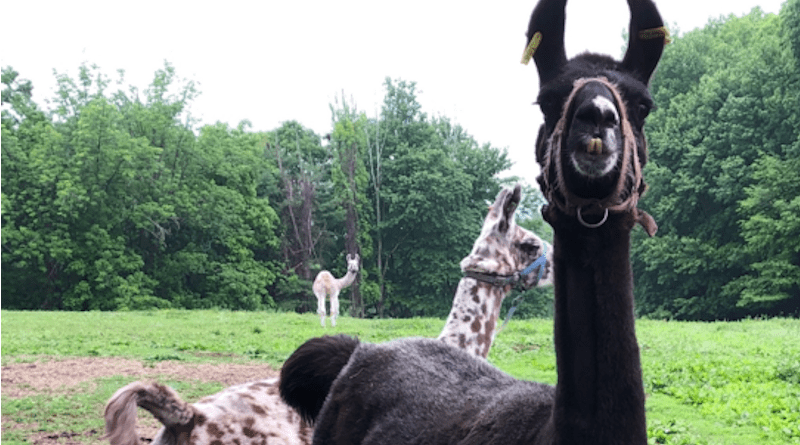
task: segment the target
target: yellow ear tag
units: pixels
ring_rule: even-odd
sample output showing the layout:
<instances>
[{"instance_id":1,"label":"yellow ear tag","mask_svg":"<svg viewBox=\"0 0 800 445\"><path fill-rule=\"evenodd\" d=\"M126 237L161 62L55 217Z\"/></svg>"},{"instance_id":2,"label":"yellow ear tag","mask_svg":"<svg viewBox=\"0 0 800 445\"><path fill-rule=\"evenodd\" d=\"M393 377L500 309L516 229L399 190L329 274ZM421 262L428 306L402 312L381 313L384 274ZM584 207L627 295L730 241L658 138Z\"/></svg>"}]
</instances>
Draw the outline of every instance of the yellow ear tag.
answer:
<instances>
[{"instance_id":1,"label":"yellow ear tag","mask_svg":"<svg viewBox=\"0 0 800 445\"><path fill-rule=\"evenodd\" d=\"M655 28L647 29L639 31L638 35L639 39L644 40L649 40L663 37L665 45L671 43L672 40L669 31L665 26Z\"/></svg>"},{"instance_id":2,"label":"yellow ear tag","mask_svg":"<svg viewBox=\"0 0 800 445\"><path fill-rule=\"evenodd\" d=\"M522 58L521 63L527 65L529 64L530 60L533 56L542 40L542 33L537 31L533 36L529 44L525 50Z\"/></svg>"}]
</instances>

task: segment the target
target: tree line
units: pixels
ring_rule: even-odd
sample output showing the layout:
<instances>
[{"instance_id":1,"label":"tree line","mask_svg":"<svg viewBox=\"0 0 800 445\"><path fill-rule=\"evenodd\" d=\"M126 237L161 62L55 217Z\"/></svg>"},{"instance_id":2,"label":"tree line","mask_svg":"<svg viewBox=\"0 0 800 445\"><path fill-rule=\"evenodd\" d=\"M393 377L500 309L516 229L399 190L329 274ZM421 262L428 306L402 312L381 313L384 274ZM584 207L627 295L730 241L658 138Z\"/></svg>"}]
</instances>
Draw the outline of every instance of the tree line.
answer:
<instances>
[{"instance_id":1,"label":"tree line","mask_svg":"<svg viewBox=\"0 0 800 445\"><path fill-rule=\"evenodd\" d=\"M322 136L292 120L269 132L252 131L249 123L200 125L191 116L191 102L199 94L194 84L178 78L173 67L166 63L144 91L111 80L94 67L81 66L77 78L57 73L58 91L46 110L34 100L33 85L9 66L2 71L2 307L13 309L110 310L170 307L315 311L311 281L322 268L343 276L346 253L358 253L363 260L359 280L342 295L343 308L360 317L445 316L461 273L457 263L470 249L490 201L505 182L497 176L511 165L505 150L478 142L449 118L427 116L416 99L416 83L386 78L381 112L369 117L343 95L330 105L331 130ZM647 121L651 157L644 173L650 187L640 204L660 223L654 239L636 232L632 252L639 315L683 319L715 319L762 315L798 315L800 301L800 0L789 0L777 17L756 9L747 16L714 20L702 29L676 36L666 49L651 87L658 108ZM543 201L538 191L528 186L518 217L522 225L549 239L550 231L537 212ZM529 290L517 315L551 314L552 290Z\"/></svg>"},{"instance_id":2,"label":"tree line","mask_svg":"<svg viewBox=\"0 0 800 445\"><path fill-rule=\"evenodd\" d=\"M2 289L5 308L88 310L139 309L153 307L316 310L310 283L321 268L343 275L345 253L359 253L363 261L359 283L350 289L351 312L358 316L410 316L445 314L460 276L458 260L470 250L487 205L502 185L496 175L511 166L505 151L476 141L464 129L443 117L430 118L420 109L414 82L385 80L386 97L379 116L368 117L343 97L331 105L331 133L322 136L292 120L269 132L251 131L247 121L233 128L223 123L197 127L189 108L197 93L193 83L180 80L168 63L145 90L119 88L95 67L81 66L77 80L60 73L53 110L45 111L33 100L33 86L10 67L3 70L2 158Z\"/></svg>"},{"instance_id":3,"label":"tree line","mask_svg":"<svg viewBox=\"0 0 800 445\"><path fill-rule=\"evenodd\" d=\"M667 46L650 89L658 108L647 121L650 161L644 172L650 188L640 204L656 217L660 227L655 238L639 237L632 247L638 311L652 316L692 319L736 318L761 314L798 314L800 310L800 0L785 2L779 15L765 15L758 7L745 17L714 20L704 28L684 34Z\"/></svg>"}]
</instances>

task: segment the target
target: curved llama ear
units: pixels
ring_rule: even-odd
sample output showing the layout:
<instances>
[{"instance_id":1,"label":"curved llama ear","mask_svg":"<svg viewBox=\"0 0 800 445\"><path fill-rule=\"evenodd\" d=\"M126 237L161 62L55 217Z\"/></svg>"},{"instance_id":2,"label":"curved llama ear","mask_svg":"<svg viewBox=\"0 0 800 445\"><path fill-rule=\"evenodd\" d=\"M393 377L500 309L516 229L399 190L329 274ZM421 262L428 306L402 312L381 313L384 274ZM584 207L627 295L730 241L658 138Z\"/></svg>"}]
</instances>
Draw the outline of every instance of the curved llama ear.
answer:
<instances>
[{"instance_id":1,"label":"curved llama ear","mask_svg":"<svg viewBox=\"0 0 800 445\"><path fill-rule=\"evenodd\" d=\"M629 42L627 51L622 61L622 65L624 69L634 74L637 79L647 85L661 57L665 44L669 42L669 34L655 5L651 0L628 0L631 17L629 28Z\"/></svg>"},{"instance_id":2,"label":"curved llama ear","mask_svg":"<svg viewBox=\"0 0 800 445\"><path fill-rule=\"evenodd\" d=\"M523 63L527 63L530 57L534 59L539 75L540 85L546 84L560 73L561 69L567 62L564 40L565 14L566 0L541 0L534 9L529 24L526 48L523 58Z\"/></svg>"},{"instance_id":3,"label":"curved llama ear","mask_svg":"<svg viewBox=\"0 0 800 445\"><path fill-rule=\"evenodd\" d=\"M521 200L521 186L517 183L513 190L506 194L502 207L502 213L505 220L505 225L501 229L505 230L509 226L514 217L514 214Z\"/></svg>"}]
</instances>

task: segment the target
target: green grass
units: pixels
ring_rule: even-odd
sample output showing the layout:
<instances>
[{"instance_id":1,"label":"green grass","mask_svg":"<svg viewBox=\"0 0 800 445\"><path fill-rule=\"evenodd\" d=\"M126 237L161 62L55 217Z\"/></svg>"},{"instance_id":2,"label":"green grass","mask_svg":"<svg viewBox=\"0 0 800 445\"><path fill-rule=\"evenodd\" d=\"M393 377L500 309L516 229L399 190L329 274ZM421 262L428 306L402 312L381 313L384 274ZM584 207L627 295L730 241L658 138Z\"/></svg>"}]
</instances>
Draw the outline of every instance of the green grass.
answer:
<instances>
[{"instance_id":1,"label":"green grass","mask_svg":"<svg viewBox=\"0 0 800 445\"><path fill-rule=\"evenodd\" d=\"M800 444L800 320L776 319L710 323L694 323L641 320L637 322L646 393L650 442L656 444ZM109 356L130 358L150 362L161 360L180 360L188 362L265 362L278 367L298 345L310 337L333 333L357 334L363 341L380 342L404 336L437 336L445 321L437 319L363 320L341 317L337 328L321 328L317 316L258 312L195 311L167 311L100 313L16 312L2 311L2 364L55 356ZM60 395L39 395L17 399L2 397L3 443L23 442L34 431L84 431L103 428L99 416L109 395L129 380L110 376L83 390ZM556 383L552 322L548 320L514 320L498 335L488 361L517 378ZM219 385L186 381L167 380L189 401L219 390ZM6 428L8 423L23 425L15 429Z\"/></svg>"}]
</instances>

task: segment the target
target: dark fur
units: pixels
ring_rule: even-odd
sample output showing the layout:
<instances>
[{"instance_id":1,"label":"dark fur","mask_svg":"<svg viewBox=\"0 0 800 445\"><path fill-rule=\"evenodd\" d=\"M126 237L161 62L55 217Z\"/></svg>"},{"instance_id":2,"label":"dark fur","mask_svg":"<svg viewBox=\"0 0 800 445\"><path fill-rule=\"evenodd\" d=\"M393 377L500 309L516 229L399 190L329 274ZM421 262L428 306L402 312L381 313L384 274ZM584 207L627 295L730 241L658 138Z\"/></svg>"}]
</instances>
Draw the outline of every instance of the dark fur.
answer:
<instances>
[{"instance_id":1,"label":"dark fur","mask_svg":"<svg viewBox=\"0 0 800 445\"><path fill-rule=\"evenodd\" d=\"M359 344L357 339L342 335L326 336L309 340L294 352L284 364L281 370L279 389L281 396L288 405L294 407L306 421L313 422L321 409L332 383L342 369L347 363L353 351Z\"/></svg>"},{"instance_id":2,"label":"dark fur","mask_svg":"<svg viewBox=\"0 0 800 445\"><path fill-rule=\"evenodd\" d=\"M331 358L320 346L324 340L341 355L346 349L332 343L340 342L349 346L357 342L346 336L310 339L285 362L298 372L286 372L286 366L281 374L282 386L305 386L307 377L322 385L332 385L330 393L316 420L314 444L355 444L362 443L385 444L488 444L529 443L542 435L552 408L554 388L548 385L517 380L491 366L485 361L437 340L418 338L403 339L377 345L362 343L355 348L347 364L334 380L329 381L331 366L318 375L309 376L308 370L316 369L314 365ZM319 400L307 399L286 399L287 403L300 412L313 411ZM537 419L532 428L531 419Z\"/></svg>"},{"instance_id":3,"label":"dark fur","mask_svg":"<svg viewBox=\"0 0 800 445\"><path fill-rule=\"evenodd\" d=\"M430 339L406 339L379 345L358 344L337 376L333 376L344 353L336 352L336 366L329 364L332 354L321 349L316 338L300 348L287 363L293 367L282 371L283 385L294 387L331 385L321 409L317 408L324 395L320 390L312 397L286 400L300 412L317 413L314 444L477 444L642 445L647 444L643 389L639 354L635 333L629 234L637 220L635 212L612 213L600 228L587 228L555 205L544 207L543 216L554 228L555 334L558 375L557 387L517 380L458 349ZM622 63L601 55L583 54L567 62L563 46L565 0L542 0L532 14L528 36L541 31L544 36L534 57L541 78L539 102L546 119L537 141L537 156L542 164L549 139L564 109L575 79L603 76L615 85L623 103L613 102L617 108L625 106L642 166L647 156L642 123L653 105L646 86L661 54L664 40L642 41L636 38L639 31L664 25L651 0L628 0L631 11L630 47ZM614 191L620 172L619 166L603 179L570 175L564 185L574 196L602 183L601 195ZM354 341L339 337L337 341L352 346Z\"/></svg>"}]
</instances>

